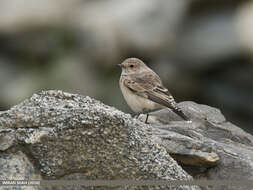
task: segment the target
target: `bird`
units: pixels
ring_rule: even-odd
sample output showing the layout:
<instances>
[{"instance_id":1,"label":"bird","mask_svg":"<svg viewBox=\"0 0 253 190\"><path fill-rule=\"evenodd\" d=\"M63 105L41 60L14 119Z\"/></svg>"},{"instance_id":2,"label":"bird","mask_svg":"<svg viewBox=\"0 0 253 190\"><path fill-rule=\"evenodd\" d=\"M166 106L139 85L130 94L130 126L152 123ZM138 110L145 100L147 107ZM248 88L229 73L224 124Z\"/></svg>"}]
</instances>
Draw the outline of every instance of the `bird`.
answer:
<instances>
[{"instance_id":1,"label":"bird","mask_svg":"<svg viewBox=\"0 0 253 190\"><path fill-rule=\"evenodd\" d=\"M141 60L137 58L128 58L121 63L117 65L122 68L122 70L119 82L120 88L124 98L128 105L132 110L132 111L136 113L137 118L142 113L147 115L145 123L148 123L149 112L158 110L160 109L169 108L183 119L187 121L191 121L189 117L185 115L181 108L177 104L174 98L169 91L163 84L159 76Z\"/></svg>"}]
</instances>

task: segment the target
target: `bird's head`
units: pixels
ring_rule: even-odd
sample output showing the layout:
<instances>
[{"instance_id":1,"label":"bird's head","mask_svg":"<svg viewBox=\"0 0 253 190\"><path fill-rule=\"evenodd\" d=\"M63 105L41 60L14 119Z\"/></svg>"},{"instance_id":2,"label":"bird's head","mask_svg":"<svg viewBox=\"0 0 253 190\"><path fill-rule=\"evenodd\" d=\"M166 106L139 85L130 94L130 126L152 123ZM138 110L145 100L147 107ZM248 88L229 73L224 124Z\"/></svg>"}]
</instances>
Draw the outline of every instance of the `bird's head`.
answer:
<instances>
[{"instance_id":1,"label":"bird's head","mask_svg":"<svg viewBox=\"0 0 253 190\"><path fill-rule=\"evenodd\" d=\"M122 69L122 73L126 73L128 74L141 72L147 69L147 67L144 62L137 58L129 58L125 60L120 64L118 64Z\"/></svg>"}]
</instances>

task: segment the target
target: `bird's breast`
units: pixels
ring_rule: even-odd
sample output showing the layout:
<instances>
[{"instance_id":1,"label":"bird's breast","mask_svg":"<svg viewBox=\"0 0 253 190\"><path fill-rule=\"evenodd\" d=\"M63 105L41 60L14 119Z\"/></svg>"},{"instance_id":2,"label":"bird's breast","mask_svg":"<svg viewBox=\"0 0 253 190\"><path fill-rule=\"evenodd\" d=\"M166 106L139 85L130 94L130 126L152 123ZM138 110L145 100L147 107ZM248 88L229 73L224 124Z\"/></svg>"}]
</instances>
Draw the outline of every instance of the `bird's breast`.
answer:
<instances>
[{"instance_id":1,"label":"bird's breast","mask_svg":"<svg viewBox=\"0 0 253 190\"><path fill-rule=\"evenodd\" d=\"M127 103L130 108L136 113L140 113L147 112L161 108L162 108L162 106L148 99L135 94L136 93L132 91L123 84L124 83L120 81L120 86L123 96Z\"/></svg>"}]
</instances>

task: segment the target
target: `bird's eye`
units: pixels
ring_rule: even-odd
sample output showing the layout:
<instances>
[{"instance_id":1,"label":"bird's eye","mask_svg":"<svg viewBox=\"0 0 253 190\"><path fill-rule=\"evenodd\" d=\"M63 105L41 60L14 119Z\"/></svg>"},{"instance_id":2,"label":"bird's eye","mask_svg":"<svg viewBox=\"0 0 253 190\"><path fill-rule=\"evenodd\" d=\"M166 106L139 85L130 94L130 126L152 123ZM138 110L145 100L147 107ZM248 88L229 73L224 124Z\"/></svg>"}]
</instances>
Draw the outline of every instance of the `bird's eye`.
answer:
<instances>
[{"instance_id":1,"label":"bird's eye","mask_svg":"<svg viewBox=\"0 0 253 190\"><path fill-rule=\"evenodd\" d=\"M133 68L134 66L135 65L130 65L130 68Z\"/></svg>"}]
</instances>

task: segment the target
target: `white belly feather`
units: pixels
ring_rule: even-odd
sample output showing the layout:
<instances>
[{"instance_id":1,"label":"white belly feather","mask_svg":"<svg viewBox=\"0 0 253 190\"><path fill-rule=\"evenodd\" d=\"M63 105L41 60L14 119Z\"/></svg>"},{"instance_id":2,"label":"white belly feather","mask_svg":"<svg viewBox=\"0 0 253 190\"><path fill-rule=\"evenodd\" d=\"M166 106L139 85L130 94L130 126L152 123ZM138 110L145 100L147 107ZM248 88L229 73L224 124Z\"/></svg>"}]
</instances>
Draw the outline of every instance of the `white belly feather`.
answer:
<instances>
[{"instance_id":1,"label":"white belly feather","mask_svg":"<svg viewBox=\"0 0 253 190\"><path fill-rule=\"evenodd\" d=\"M159 109L164 107L152 101L137 95L136 95L130 90L126 87L124 85L120 84L120 87L123 95L127 103L132 110L136 113L140 113L154 110Z\"/></svg>"}]
</instances>

